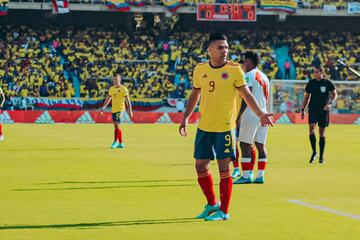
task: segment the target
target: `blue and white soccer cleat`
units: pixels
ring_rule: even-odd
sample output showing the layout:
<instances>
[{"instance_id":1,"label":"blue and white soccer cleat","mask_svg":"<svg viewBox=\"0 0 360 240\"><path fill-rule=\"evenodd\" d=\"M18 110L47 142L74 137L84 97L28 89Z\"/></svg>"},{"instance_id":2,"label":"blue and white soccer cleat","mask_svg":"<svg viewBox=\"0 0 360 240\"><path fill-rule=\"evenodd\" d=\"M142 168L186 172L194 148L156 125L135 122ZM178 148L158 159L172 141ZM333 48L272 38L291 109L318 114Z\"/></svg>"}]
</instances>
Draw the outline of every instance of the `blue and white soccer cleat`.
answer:
<instances>
[{"instance_id":1,"label":"blue and white soccer cleat","mask_svg":"<svg viewBox=\"0 0 360 240\"><path fill-rule=\"evenodd\" d=\"M124 148L125 147L124 143L119 143L117 146L117 148Z\"/></svg>"},{"instance_id":2,"label":"blue and white soccer cleat","mask_svg":"<svg viewBox=\"0 0 360 240\"><path fill-rule=\"evenodd\" d=\"M254 171L251 170L249 173L249 178L252 179L254 178Z\"/></svg>"},{"instance_id":3,"label":"blue and white soccer cleat","mask_svg":"<svg viewBox=\"0 0 360 240\"><path fill-rule=\"evenodd\" d=\"M230 215L223 212L224 211L219 210L214 213L214 214L209 216L205 218L205 221L217 221L228 220L230 217Z\"/></svg>"},{"instance_id":4,"label":"blue and white soccer cleat","mask_svg":"<svg viewBox=\"0 0 360 240\"><path fill-rule=\"evenodd\" d=\"M214 206L207 204L206 204L204 209L202 213L196 216L197 219L204 219L210 215L211 214L218 211L220 207L220 202L217 202Z\"/></svg>"},{"instance_id":5,"label":"blue and white soccer cleat","mask_svg":"<svg viewBox=\"0 0 360 240\"><path fill-rule=\"evenodd\" d=\"M242 177L240 177L240 178L233 182L233 184L248 184L252 183L252 181L251 177L246 178Z\"/></svg>"},{"instance_id":6,"label":"blue and white soccer cleat","mask_svg":"<svg viewBox=\"0 0 360 240\"><path fill-rule=\"evenodd\" d=\"M232 175L233 180L234 179L240 177L241 173L240 175L240 172L238 168L234 168Z\"/></svg>"},{"instance_id":7,"label":"blue and white soccer cleat","mask_svg":"<svg viewBox=\"0 0 360 240\"><path fill-rule=\"evenodd\" d=\"M264 176L260 176L262 177L257 177L253 182L253 183L258 184L263 184L265 181Z\"/></svg>"},{"instance_id":8,"label":"blue and white soccer cleat","mask_svg":"<svg viewBox=\"0 0 360 240\"><path fill-rule=\"evenodd\" d=\"M117 142L113 142L112 146L111 144L111 149L117 148L118 147L118 143Z\"/></svg>"}]
</instances>

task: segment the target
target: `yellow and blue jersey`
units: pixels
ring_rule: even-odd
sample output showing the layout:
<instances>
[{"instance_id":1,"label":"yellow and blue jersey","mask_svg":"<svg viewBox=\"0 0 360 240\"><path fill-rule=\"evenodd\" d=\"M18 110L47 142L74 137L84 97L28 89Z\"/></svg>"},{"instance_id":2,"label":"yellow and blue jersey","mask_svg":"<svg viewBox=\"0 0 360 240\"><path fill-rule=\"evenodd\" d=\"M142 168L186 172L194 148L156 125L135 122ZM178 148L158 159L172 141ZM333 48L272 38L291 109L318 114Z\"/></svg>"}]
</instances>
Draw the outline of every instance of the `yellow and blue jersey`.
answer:
<instances>
[{"instance_id":1,"label":"yellow and blue jersey","mask_svg":"<svg viewBox=\"0 0 360 240\"><path fill-rule=\"evenodd\" d=\"M112 99L112 111L113 113L125 111L125 97L127 97L129 95L128 90L125 86L121 85L117 87L114 86L110 87L108 94Z\"/></svg>"},{"instance_id":2,"label":"yellow and blue jersey","mask_svg":"<svg viewBox=\"0 0 360 240\"><path fill-rule=\"evenodd\" d=\"M239 96L238 88L242 87L246 85L244 74L239 64L227 61L226 64L220 67L212 67L209 62L201 63L195 67L193 75L193 88L201 90L200 108L199 109L201 115L198 128L204 131L211 132L224 132L229 131L235 128L235 124L237 113L241 100Z\"/></svg>"}]
</instances>

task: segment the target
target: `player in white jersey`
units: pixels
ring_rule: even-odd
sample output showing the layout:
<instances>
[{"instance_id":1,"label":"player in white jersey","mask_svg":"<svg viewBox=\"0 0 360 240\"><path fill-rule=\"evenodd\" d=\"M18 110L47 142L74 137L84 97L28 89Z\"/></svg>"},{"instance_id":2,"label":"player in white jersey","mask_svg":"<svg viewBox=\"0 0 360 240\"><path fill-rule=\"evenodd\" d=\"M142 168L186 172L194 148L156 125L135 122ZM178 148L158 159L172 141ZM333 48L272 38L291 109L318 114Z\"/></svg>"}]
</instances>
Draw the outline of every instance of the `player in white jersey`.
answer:
<instances>
[{"instance_id":1,"label":"player in white jersey","mask_svg":"<svg viewBox=\"0 0 360 240\"><path fill-rule=\"evenodd\" d=\"M264 173L266 166L267 157L265 145L267 136L268 128L265 126L261 126L260 120L252 110L246 107L246 103L243 102L240 111L241 116L240 131L240 135L239 137L242 156L241 164L243 172L241 177L234 182L234 184L259 183L264 183ZM251 51L245 53L244 65L246 72L246 77L247 83L258 103L261 109L265 112L267 111L268 100L270 87L269 80L266 75L257 68L257 66L260 60L258 54ZM253 166L251 162L251 150L254 143L258 151L258 174L255 180L253 182L251 174Z\"/></svg>"}]
</instances>

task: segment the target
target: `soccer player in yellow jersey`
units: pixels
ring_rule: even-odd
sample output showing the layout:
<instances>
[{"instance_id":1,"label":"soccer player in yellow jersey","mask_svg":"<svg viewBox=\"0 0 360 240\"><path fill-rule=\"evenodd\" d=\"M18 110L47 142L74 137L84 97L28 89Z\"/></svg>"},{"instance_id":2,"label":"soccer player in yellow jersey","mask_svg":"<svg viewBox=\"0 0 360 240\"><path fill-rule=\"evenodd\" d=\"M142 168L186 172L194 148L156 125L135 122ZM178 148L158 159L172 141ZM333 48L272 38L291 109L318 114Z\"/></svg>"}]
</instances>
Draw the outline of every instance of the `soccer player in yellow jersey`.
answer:
<instances>
[{"instance_id":1,"label":"soccer player in yellow jersey","mask_svg":"<svg viewBox=\"0 0 360 240\"><path fill-rule=\"evenodd\" d=\"M0 88L0 93L1 97L0 110L3 106L5 101L5 96L1 87ZM0 141L4 140L4 136L2 132L2 126L0 123Z\"/></svg>"},{"instance_id":2,"label":"soccer player in yellow jersey","mask_svg":"<svg viewBox=\"0 0 360 240\"><path fill-rule=\"evenodd\" d=\"M234 135L236 111L236 98L238 94L257 115L263 125L273 125L270 117L273 114L264 113L259 106L246 85L244 78L244 74L239 64L227 61L228 47L227 37L223 34L215 33L210 36L209 41L208 49L210 56L210 61L198 64L195 68L193 74L193 89L189 97L188 104L181 123L179 127L179 133L183 136L187 135L186 126L187 128L189 118L200 99L200 113L201 115L195 141L194 157L196 161L195 165L198 177L198 182L207 200L207 203L202 213L196 217L210 221L217 220L225 220L229 219L228 211L232 190L232 180L229 166L231 159L235 158L234 148L235 140ZM215 196L212 177L209 168L211 159L217 159L220 176L220 198L221 204L217 201Z\"/></svg>"},{"instance_id":3,"label":"soccer player in yellow jersey","mask_svg":"<svg viewBox=\"0 0 360 240\"><path fill-rule=\"evenodd\" d=\"M111 86L106 97L102 110L102 113L108 105L112 100L112 116L114 127L114 141L111 148L124 148L125 146L123 142L122 136L122 132L119 126L122 112L126 109L131 119L133 115L131 103L129 98L129 94L127 88L121 84L121 74L115 73L113 80L113 86Z\"/></svg>"}]
</instances>

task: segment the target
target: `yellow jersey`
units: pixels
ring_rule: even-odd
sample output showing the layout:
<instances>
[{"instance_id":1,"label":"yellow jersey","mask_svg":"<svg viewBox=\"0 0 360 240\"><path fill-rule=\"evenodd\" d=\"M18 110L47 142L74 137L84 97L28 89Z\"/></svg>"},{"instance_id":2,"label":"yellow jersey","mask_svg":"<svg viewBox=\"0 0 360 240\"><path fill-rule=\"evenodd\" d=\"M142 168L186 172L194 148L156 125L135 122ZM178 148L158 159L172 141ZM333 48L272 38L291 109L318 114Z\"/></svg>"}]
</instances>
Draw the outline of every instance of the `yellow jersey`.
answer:
<instances>
[{"instance_id":1,"label":"yellow jersey","mask_svg":"<svg viewBox=\"0 0 360 240\"><path fill-rule=\"evenodd\" d=\"M109 90L108 95L111 96L112 100L112 112L114 113L118 112L125 111L125 97L129 96L128 89L123 85L121 85L117 87L113 86L111 86Z\"/></svg>"},{"instance_id":2,"label":"yellow jersey","mask_svg":"<svg viewBox=\"0 0 360 240\"><path fill-rule=\"evenodd\" d=\"M199 109L201 115L199 122L198 128L204 131L211 132L224 132L229 131L235 128L235 123L237 114L236 112L239 104L236 104L240 94L237 88L242 87L246 85L245 76L239 64L227 61L227 63L220 67L212 67L209 62L201 63L196 66L193 73L193 88L201 90L200 108Z\"/></svg>"},{"instance_id":3,"label":"yellow jersey","mask_svg":"<svg viewBox=\"0 0 360 240\"><path fill-rule=\"evenodd\" d=\"M241 108L242 100L241 96L239 95L236 96L236 100L235 115L235 120L237 119Z\"/></svg>"}]
</instances>

